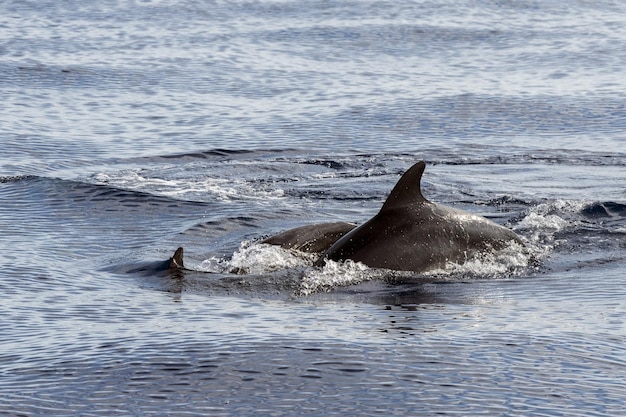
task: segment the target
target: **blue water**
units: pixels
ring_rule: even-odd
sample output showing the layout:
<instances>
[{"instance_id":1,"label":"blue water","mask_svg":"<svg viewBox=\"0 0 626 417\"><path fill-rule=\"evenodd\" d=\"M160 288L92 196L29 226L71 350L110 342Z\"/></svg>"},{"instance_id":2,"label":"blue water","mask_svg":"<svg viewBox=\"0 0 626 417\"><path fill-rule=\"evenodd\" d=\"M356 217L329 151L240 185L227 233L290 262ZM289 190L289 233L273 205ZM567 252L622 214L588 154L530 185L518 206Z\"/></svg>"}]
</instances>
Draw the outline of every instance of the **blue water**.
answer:
<instances>
[{"instance_id":1,"label":"blue water","mask_svg":"<svg viewBox=\"0 0 626 417\"><path fill-rule=\"evenodd\" d=\"M626 413L625 287L626 251L626 6L619 2L493 1L424 2L164 1L129 2L62 1L4 1L0 6L0 294L0 414L9 416L194 415L236 416L295 415L476 415L617 416ZM403 171L419 160L428 161L422 191L433 201L477 213L513 229L527 241L527 253L510 253L423 276L372 270L349 263L314 269L311 259L258 244L261 238L301 224L342 220L362 222L374 215ZM182 245L188 271L173 275L156 267Z\"/></svg>"}]
</instances>

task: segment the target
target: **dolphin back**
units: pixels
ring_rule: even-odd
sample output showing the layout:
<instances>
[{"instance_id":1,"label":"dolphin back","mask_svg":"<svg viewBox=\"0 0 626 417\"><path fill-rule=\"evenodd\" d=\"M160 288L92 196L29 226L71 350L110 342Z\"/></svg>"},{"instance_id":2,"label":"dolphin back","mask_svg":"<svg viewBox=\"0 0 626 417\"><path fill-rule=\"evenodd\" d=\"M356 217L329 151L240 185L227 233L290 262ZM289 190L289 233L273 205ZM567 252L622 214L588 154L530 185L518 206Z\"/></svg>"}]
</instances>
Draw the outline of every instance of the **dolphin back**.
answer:
<instances>
[{"instance_id":1,"label":"dolphin back","mask_svg":"<svg viewBox=\"0 0 626 417\"><path fill-rule=\"evenodd\" d=\"M264 240L263 243L280 246L285 249L291 249L309 253L322 253L330 247L339 239L357 226L353 223L341 222L308 225L288 230L277 235Z\"/></svg>"}]
</instances>

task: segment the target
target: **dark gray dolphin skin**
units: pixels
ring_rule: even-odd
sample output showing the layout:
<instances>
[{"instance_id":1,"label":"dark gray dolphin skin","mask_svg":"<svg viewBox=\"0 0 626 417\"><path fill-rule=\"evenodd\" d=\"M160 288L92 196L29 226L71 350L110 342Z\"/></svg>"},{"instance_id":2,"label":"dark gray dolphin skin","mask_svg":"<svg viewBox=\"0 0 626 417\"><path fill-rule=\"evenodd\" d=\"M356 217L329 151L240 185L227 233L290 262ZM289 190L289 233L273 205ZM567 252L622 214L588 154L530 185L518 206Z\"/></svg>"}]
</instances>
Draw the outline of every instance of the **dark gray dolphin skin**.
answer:
<instances>
[{"instance_id":1,"label":"dark gray dolphin skin","mask_svg":"<svg viewBox=\"0 0 626 417\"><path fill-rule=\"evenodd\" d=\"M182 247L179 247L175 252L171 258L167 261L167 265L168 269L184 269L183 255L183 251L184 251Z\"/></svg>"},{"instance_id":2,"label":"dark gray dolphin skin","mask_svg":"<svg viewBox=\"0 0 626 417\"><path fill-rule=\"evenodd\" d=\"M360 226L352 230L339 239L322 254L316 265L321 266L328 260L339 261L348 259L363 263L370 267L421 273L445 267L448 262L462 264L473 254L483 251L499 250L513 242L523 245L521 239L510 230L484 218L464 211L435 204L424 198L421 191L420 182L426 165L423 161L415 164L401 177L377 215Z\"/></svg>"},{"instance_id":3,"label":"dark gray dolphin skin","mask_svg":"<svg viewBox=\"0 0 626 417\"><path fill-rule=\"evenodd\" d=\"M310 253L320 253L325 251L331 247L336 241L356 227L356 224L343 222L335 222L333 223L328 223L312 225L308 225L288 230L275 236L265 239L262 243L280 246L285 249L292 249Z\"/></svg>"}]
</instances>

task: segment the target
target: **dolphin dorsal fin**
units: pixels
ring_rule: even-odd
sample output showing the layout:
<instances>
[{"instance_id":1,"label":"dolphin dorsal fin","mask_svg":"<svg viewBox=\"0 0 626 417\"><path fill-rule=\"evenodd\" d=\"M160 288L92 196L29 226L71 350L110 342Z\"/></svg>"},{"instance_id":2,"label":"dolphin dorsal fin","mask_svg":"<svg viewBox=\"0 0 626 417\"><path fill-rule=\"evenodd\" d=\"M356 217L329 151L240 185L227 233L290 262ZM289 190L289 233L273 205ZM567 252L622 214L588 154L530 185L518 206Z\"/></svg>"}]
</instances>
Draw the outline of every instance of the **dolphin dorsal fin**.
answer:
<instances>
[{"instance_id":1,"label":"dolphin dorsal fin","mask_svg":"<svg viewBox=\"0 0 626 417\"><path fill-rule=\"evenodd\" d=\"M182 269L184 268L183 257L183 248L179 247L175 252L173 256L170 258L169 263L169 269Z\"/></svg>"},{"instance_id":2,"label":"dolphin dorsal fin","mask_svg":"<svg viewBox=\"0 0 626 417\"><path fill-rule=\"evenodd\" d=\"M392 190L382 207L381 212L388 210L405 206L411 204L423 202L429 202L423 196L421 192L421 178L426 166L425 161L420 161L407 170L400 179Z\"/></svg>"}]
</instances>

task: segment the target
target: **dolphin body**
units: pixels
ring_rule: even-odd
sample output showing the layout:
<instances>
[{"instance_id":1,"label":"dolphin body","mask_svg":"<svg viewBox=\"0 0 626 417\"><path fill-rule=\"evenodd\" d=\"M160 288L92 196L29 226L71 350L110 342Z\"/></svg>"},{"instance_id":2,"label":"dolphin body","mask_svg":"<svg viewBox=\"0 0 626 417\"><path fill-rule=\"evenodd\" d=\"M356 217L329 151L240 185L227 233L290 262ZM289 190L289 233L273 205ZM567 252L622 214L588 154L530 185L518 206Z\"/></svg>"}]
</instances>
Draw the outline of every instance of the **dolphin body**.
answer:
<instances>
[{"instance_id":1,"label":"dolphin body","mask_svg":"<svg viewBox=\"0 0 626 417\"><path fill-rule=\"evenodd\" d=\"M297 249L309 252L321 251L321 255L315 265L323 266L327 260L340 261L348 259L365 264L370 267L421 273L444 268L449 263L461 264L477 253L499 250L514 242L523 246L523 242L514 232L483 217L460 210L433 203L422 196L420 183L426 164L423 160L412 166L398 181L380 210L372 219L357 227L350 223L331 223L305 226L287 231L263 242L277 244L288 249Z\"/></svg>"},{"instance_id":2,"label":"dolphin body","mask_svg":"<svg viewBox=\"0 0 626 417\"><path fill-rule=\"evenodd\" d=\"M344 222L327 223L308 225L288 230L277 235L264 240L262 243L281 246L282 248L296 250L309 253L321 253L327 250L338 240L356 227L356 224Z\"/></svg>"}]
</instances>

